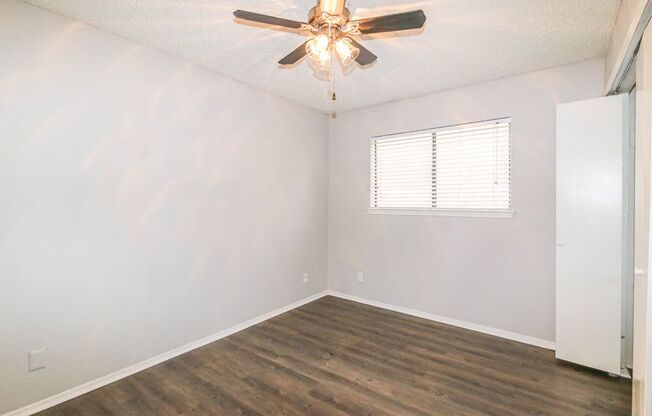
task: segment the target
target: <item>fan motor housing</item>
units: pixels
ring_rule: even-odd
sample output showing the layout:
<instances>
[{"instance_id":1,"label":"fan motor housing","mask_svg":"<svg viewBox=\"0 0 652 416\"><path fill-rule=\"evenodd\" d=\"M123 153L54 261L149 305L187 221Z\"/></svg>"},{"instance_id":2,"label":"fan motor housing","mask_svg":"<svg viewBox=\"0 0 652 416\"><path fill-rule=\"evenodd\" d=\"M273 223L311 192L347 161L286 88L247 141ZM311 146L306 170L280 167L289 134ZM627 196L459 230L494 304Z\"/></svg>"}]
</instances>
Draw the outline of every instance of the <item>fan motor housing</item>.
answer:
<instances>
[{"instance_id":1,"label":"fan motor housing","mask_svg":"<svg viewBox=\"0 0 652 416\"><path fill-rule=\"evenodd\" d=\"M347 8L343 8L341 15L331 15L327 13L322 11L321 7L318 5L312 8L309 12L308 21L312 26L319 28L329 24L337 26L344 26L349 20L351 15L349 10Z\"/></svg>"}]
</instances>

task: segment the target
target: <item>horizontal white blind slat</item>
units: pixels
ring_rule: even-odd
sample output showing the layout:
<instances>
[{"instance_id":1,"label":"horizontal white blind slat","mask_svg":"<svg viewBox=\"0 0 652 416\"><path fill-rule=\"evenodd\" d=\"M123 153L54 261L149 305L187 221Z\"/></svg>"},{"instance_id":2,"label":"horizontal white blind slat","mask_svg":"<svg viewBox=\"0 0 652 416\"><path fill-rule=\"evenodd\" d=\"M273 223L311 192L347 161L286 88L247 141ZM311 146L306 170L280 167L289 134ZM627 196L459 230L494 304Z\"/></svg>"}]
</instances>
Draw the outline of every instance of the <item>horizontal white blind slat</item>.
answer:
<instances>
[{"instance_id":1,"label":"horizontal white blind slat","mask_svg":"<svg viewBox=\"0 0 652 416\"><path fill-rule=\"evenodd\" d=\"M370 208L405 208L507 210L511 208L511 118L468 124L374 138L370 142Z\"/></svg>"}]
</instances>

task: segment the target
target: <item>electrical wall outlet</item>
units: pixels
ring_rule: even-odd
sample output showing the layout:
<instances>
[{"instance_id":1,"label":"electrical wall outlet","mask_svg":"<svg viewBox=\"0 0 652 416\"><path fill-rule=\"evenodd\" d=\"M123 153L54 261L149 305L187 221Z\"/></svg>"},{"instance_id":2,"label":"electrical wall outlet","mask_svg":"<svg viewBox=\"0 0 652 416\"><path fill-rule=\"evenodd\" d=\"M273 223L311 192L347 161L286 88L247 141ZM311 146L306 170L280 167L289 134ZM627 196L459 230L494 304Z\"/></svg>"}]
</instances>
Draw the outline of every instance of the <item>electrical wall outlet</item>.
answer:
<instances>
[{"instance_id":1,"label":"electrical wall outlet","mask_svg":"<svg viewBox=\"0 0 652 416\"><path fill-rule=\"evenodd\" d=\"M304 273L303 276L303 283L305 284L309 282L310 278L309 273Z\"/></svg>"},{"instance_id":2,"label":"electrical wall outlet","mask_svg":"<svg viewBox=\"0 0 652 416\"><path fill-rule=\"evenodd\" d=\"M363 272L357 272L357 281L360 282L364 282L364 276Z\"/></svg>"},{"instance_id":3,"label":"electrical wall outlet","mask_svg":"<svg viewBox=\"0 0 652 416\"><path fill-rule=\"evenodd\" d=\"M30 351L28 355L28 370L31 372L43 369L46 367L46 358L47 348L42 348L36 350Z\"/></svg>"}]
</instances>

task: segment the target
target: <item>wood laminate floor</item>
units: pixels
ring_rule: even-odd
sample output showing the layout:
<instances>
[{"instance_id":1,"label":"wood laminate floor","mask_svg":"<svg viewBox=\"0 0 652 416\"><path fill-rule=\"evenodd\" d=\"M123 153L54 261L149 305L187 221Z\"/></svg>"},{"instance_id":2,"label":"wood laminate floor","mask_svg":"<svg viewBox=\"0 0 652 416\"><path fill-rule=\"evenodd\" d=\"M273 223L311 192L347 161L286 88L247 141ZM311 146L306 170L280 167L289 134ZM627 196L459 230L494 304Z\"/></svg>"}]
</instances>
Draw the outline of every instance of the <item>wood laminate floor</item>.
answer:
<instances>
[{"instance_id":1,"label":"wood laminate floor","mask_svg":"<svg viewBox=\"0 0 652 416\"><path fill-rule=\"evenodd\" d=\"M628 380L611 378L604 374L554 360L554 352L332 297L325 297L221 340L168 361L40 413L41 416L106 415L176 415L501 415L630 415L631 385Z\"/></svg>"}]
</instances>

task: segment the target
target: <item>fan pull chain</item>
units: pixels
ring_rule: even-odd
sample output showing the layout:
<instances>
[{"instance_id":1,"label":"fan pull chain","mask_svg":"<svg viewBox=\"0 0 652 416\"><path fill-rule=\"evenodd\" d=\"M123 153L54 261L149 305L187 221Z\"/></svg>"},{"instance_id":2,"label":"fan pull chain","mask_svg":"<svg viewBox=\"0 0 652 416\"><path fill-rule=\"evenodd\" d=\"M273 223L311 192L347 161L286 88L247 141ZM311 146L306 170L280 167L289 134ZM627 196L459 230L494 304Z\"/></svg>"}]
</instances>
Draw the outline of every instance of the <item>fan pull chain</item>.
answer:
<instances>
[{"instance_id":1,"label":"fan pull chain","mask_svg":"<svg viewBox=\"0 0 652 416\"><path fill-rule=\"evenodd\" d=\"M333 60L336 59L333 49L332 42L329 46L330 57L329 62L329 89L332 107L332 115L335 115L336 98L334 72ZM328 29L328 33L329 39L332 39L332 27L329 23Z\"/></svg>"},{"instance_id":2,"label":"fan pull chain","mask_svg":"<svg viewBox=\"0 0 652 416\"><path fill-rule=\"evenodd\" d=\"M329 64L329 88L331 97L331 101L334 103L336 101L335 82L334 76L333 59L333 54L332 53L331 58Z\"/></svg>"}]
</instances>

